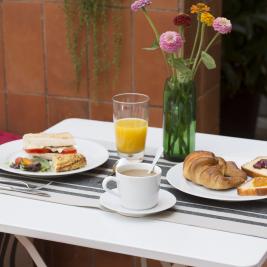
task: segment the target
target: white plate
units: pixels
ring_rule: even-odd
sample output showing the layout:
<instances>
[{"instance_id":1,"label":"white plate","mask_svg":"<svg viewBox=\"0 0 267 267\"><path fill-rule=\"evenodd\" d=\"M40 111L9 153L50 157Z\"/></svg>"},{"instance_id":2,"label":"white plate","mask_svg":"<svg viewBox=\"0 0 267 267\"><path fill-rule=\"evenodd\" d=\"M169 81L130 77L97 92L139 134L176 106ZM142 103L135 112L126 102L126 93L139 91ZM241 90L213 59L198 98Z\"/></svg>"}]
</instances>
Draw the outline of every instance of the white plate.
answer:
<instances>
[{"instance_id":1,"label":"white plate","mask_svg":"<svg viewBox=\"0 0 267 267\"><path fill-rule=\"evenodd\" d=\"M225 201L246 201L257 200L267 198L267 196L239 196L236 189L223 190L217 191L219 190L212 190L196 184L185 179L183 175L183 163L179 163L168 171L166 178L171 185L179 190L183 192L191 195L200 197L210 199Z\"/></svg>"},{"instance_id":2,"label":"white plate","mask_svg":"<svg viewBox=\"0 0 267 267\"><path fill-rule=\"evenodd\" d=\"M13 141L0 145L0 169L13 173L30 176L47 177L45 178L52 177L69 175L86 171L93 169L101 165L106 162L109 156L108 151L102 146L94 142L80 139L75 139L77 151L85 156L88 164L84 167L76 170L74 170L63 172L48 171L46 172L30 172L12 168L9 166L11 162L14 162L15 158L20 157L30 157L23 151L22 140Z\"/></svg>"},{"instance_id":3,"label":"white plate","mask_svg":"<svg viewBox=\"0 0 267 267\"><path fill-rule=\"evenodd\" d=\"M114 211L120 214L131 217L141 217L161 212L170 208L175 205L176 201L176 199L174 195L167 191L161 189L159 192L159 200L158 204L154 207L150 209L142 210L133 210L127 209L121 206L119 198L107 192L103 193L100 198L100 204L106 208L110 210ZM117 189L112 189L115 190Z\"/></svg>"}]
</instances>

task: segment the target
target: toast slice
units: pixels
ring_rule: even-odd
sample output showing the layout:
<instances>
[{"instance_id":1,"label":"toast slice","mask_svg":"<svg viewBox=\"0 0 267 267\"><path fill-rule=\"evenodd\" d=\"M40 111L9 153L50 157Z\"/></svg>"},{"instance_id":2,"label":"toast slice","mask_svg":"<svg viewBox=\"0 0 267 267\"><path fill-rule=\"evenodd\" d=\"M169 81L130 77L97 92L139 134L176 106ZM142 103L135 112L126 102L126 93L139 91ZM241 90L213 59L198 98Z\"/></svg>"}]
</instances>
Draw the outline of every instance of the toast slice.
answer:
<instances>
[{"instance_id":1,"label":"toast slice","mask_svg":"<svg viewBox=\"0 0 267 267\"><path fill-rule=\"evenodd\" d=\"M267 195L267 177L256 177L252 179L249 182L245 183L237 188L237 191L239 195L246 196L262 196Z\"/></svg>"},{"instance_id":2,"label":"toast slice","mask_svg":"<svg viewBox=\"0 0 267 267\"><path fill-rule=\"evenodd\" d=\"M261 160L266 160L266 164L267 162L267 156L260 156L249 162L242 165L241 168L246 172L248 176L253 177L261 176L262 177L267 177L267 168L256 168L252 166Z\"/></svg>"},{"instance_id":3,"label":"toast slice","mask_svg":"<svg viewBox=\"0 0 267 267\"><path fill-rule=\"evenodd\" d=\"M53 156L52 163L53 169L57 172L63 172L78 169L83 167L87 164L86 159L82 154L78 153L76 154L66 154L60 155L60 154Z\"/></svg>"}]
</instances>

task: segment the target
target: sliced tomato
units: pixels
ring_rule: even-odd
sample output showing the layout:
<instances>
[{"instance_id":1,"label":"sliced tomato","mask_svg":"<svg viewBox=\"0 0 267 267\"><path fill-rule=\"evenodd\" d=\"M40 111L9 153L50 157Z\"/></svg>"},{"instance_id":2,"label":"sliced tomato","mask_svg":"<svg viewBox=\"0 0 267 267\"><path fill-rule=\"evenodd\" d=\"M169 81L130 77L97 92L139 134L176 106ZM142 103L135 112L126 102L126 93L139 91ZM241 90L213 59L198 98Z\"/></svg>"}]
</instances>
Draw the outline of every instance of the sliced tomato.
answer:
<instances>
[{"instance_id":1,"label":"sliced tomato","mask_svg":"<svg viewBox=\"0 0 267 267\"><path fill-rule=\"evenodd\" d=\"M25 149L26 152L31 154L38 153L38 154L51 153L51 150L46 148L38 148L36 149Z\"/></svg>"},{"instance_id":2,"label":"sliced tomato","mask_svg":"<svg viewBox=\"0 0 267 267\"><path fill-rule=\"evenodd\" d=\"M74 148L66 148L60 153L63 154L73 154L77 153L77 150Z\"/></svg>"}]
</instances>

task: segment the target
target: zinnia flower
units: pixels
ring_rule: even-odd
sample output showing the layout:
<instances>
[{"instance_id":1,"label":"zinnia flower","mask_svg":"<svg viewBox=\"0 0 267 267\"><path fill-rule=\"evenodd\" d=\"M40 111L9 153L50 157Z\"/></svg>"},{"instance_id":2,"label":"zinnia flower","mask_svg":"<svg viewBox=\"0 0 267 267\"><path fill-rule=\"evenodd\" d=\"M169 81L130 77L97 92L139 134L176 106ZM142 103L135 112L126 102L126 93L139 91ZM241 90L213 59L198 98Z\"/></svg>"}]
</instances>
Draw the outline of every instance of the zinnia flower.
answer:
<instances>
[{"instance_id":1,"label":"zinnia flower","mask_svg":"<svg viewBox=\"0 0 267 267\"><path fill-rule=\"evenodd\" d=\"M199 3L195 5L192 5L191 8L191 13L194 14L194 13L198 14L204 12L208 12L210 11L210 7L203 3Z\"/></svg>"},{"instance_id":2,"label":"zinnia flower","mask_svg":"<svg viewBox=\"0 0 267 267\"><path fill-rule=\"evenodd\" d=\"M162 34L161 35L159 41L160 48L165 52L168 53L173 53L175 52L183 46L184 41L179 33L178 33L174 31L168 31Z\"/></svg>"},{"instance_id":3,"label":"zinnia flower","mask_svg":"<svg viewBox=\"0 0 267 267\"><path fill-rule=\"evenodd\" d=\"M179 26L190 26L191 24L191 17L189 15L185 14L179 14L179 15L175 17L173 21L174 23L174 25Z\"/></svg>"},{"instance_id":4,"label":"zinnia flower","mask_svg":"<svg viewBox=\"0 0 267 267\"><path fill-rule=\"evenodd\" d=\"M142 8L152 3L152 1L148 0L137 0L131 4L131 7L132 11L136 12L137 11L141 8Z\"/></svg>"},{"instance_id":5,"label":"zinnia flower","mask_svg":"<svg viewBox=\"0 0 267 267\"><path fill-rule=\"evenodd\" d=\"M200 21L208 26L212 26L213 22L215 18L214 17L211 13L207 12L202 12L204 13L201 13L200 17Z\"/></svg>"},{"instance_id":6,"label":"zinnia flower","mask_svg":"<svg viewBox=\"0 0 267 267\"><path fill-rule=\"evenodd\" d=\"M217 17L213 22L213 26L214 30L222 34L226 34L231 32L232 28L232 26L231 21L223 17Z\"/></svg>"}]
</instances>

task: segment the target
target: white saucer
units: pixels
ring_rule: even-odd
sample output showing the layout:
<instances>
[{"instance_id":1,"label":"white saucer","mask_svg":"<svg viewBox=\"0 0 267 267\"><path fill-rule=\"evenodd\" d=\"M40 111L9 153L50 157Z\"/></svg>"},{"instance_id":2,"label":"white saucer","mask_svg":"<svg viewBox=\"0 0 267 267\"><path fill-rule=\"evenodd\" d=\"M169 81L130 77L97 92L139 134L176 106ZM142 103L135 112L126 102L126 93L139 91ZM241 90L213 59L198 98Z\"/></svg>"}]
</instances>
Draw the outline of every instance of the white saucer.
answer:
<instances>
[{"instance_id":1,"label":"white saucer","mask_svg":"<svg viewBox=\"0 0 267 267\"><path fill-rule=\"evenodd\" d=\"M127 209L121 206L119 197L114 196L107 192L103 193L100 198L100 204L106 208L110 210L114 211L120 214L131 217L141 217L161 212L170 208L175 205L176 201L176 199L174 195L169 192L165 190L160 189L159 194L159 200L158 204L154 207L150 209L142 210L133 210ZM115 190L117 189L112 189Z\"/></svg>"}]
</instances>

